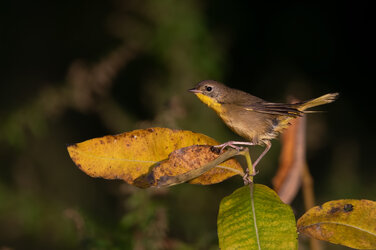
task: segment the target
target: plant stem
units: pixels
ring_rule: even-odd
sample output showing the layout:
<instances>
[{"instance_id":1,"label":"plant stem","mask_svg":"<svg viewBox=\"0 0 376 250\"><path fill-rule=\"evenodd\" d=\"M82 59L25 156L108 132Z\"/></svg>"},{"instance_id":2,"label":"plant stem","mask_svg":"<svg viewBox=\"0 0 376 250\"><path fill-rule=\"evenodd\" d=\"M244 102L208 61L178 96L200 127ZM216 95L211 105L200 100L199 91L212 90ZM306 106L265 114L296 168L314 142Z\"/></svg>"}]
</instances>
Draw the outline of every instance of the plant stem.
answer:
<instances>
[{"instance_id":1,"label":"plant stem","mask_svg":"<svg viewBox=\"0 0 376 250\"><path fill-rule=\"evenodd\" d=\"M254 171L252 161L249 153L249 149L247 148L245 148L245 149L241 151L240 150L238 154L244 156L246 160L248 169L249 176L247 177L250 182L253 183L253 176L257 173L254 173Z\"/></svg>"}]
</instances>

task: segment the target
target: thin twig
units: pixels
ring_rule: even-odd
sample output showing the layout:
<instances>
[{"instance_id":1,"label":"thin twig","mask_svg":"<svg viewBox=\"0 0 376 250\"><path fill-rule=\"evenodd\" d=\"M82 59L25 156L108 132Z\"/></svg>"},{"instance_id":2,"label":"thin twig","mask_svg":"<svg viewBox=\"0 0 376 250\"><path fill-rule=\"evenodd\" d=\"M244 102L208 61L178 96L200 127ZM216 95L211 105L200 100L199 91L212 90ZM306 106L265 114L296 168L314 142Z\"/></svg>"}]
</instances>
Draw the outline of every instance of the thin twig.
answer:
<instances>
[{"instance_id":1,"label":"thin twig","mask_svg":"<svg viewBox=\"0 0 376 250\"><path fill-rule=\"evenodd\" d=\"M226 152L222 154L217 158L203 166L199 168L192 170L180 175L174 176L169 176L169 177L159 181L158 186L159 187L176 185L193 179L201 175L220 164L221 163L241 153L234 149L230 148Z\"/></svg>"},{"instance_id":2,"label":"thin twig","mask_svg":"<svg viewBox=\"0 0 376 250\"><path fill-rule=\"evenodd\" d=\"M302 176L302 186L303 196L305 208L307 210L313 207L314 207L315 203L314 191L313 184L313 180L311 175L307 164L305 164L303 169Z\"/></svg>"},{"instance_id":3,"label":"thin twig","mask_svg":"<svg viewBox=\"0 0 376 250\"><path fill-rule=\"evenodd\" d=\"M228 171L231 171L241 176L242 176L244 175L244 171L241 171L237 169L229 167L219 165L215 167L218 168L224 169Z\"/></svg>"},{"instance_id":4,"label":"thin twig","mask_svg":"<svg viewBox=\"0 0 376 250\"><path fill-rule=\"evenodd\" d=\"M303 168L302 175L302 187L304 203L305 209L306 211L313 207L314 207L315 203L314 191L313 184L313 180L311 175L307 164L305 164ZM311 250L323 250L322 245L320 241L316 239L310 238L310 246Z\"/></svg>"}]
</instances>

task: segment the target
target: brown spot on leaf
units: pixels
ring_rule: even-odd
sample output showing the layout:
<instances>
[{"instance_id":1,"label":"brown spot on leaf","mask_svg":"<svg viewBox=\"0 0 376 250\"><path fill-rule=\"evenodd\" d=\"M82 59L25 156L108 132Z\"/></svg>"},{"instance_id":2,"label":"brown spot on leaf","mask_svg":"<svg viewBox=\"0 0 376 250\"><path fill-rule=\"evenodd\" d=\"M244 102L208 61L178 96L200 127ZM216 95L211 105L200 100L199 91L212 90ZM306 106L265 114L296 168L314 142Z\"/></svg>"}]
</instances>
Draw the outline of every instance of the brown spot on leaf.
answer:
<instances>
[{"instance_id":1,"label":"brown spot on leaf","mask_svg":"<svg viewBox=\"0 0 376 250\"><path fill-rule=\"evenodd\" d=\"M152 128L148 128L147 131L150 132L154 132L154 129Z\"/></svg>"},{"instance_id":2,"label":"brown spot on leaf","mask_svg":"<svg viewBox=\"0 0 376 250\"><path fill-rule=\"evenodd\" d=\"M329 214L333 214L341 210L340 208L336 207L332 207L330 211L329 210Z\"/></svg>"},{"instance_id":3,"label":"brown spot on leaf","mask_svg":"<svg viewBox=\"0 0 376 250\"><path fill-rule=\"evenodd\" d=\"M350 212L353 211L353 205L351 204L345 204L343 209L345 213L346 212Z\"/></svg>"},{"instance_id":4,"label":"brown spot on leaf","mask_svg":"<svg viewBox=\"0 0 376 250\"><path fill-rule=\"evenodd\" d=\"M212 146L210 148L211 152L215 153L216 154L220 154L220 149L218 147Z\"/></svg>"}]
</instances>

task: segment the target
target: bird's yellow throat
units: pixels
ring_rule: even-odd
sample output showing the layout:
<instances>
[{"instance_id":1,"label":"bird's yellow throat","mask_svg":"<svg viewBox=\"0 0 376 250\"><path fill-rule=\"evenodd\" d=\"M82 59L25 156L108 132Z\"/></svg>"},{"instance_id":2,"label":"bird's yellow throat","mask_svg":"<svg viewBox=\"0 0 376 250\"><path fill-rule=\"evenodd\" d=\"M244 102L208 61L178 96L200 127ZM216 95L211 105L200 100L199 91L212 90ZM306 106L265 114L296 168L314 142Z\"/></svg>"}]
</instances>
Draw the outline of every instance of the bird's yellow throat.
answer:
<instances>
[{"instance_id":1,"label":"bird's yellow throat","mask_svg":"<svg viewBox=\"0 0 376 250\"><path fill-rule=\"evenodd\" d=\"M218 113L220 114L222 110L221 108L221 104L217 102L214 98L209 97L200 93L195 93L196 96L204 103L214 110Z\"/></svg>"}]
</instances>

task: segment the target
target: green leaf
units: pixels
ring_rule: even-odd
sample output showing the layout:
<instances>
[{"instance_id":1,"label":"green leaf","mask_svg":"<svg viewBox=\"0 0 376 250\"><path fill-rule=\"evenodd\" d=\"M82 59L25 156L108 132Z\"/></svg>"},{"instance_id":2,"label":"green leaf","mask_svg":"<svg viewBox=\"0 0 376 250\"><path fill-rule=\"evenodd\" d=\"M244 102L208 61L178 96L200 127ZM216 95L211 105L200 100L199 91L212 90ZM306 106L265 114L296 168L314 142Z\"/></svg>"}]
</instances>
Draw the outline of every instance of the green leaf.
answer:
<instances>
[{"instance_id":1,"label":"green leaf","mask_svg":"<svg viewBox=\"0 0 376 250\"><path fill-rule=\"evenodd\" d=\"M328 241L332 243L339 244L358 249L376 249L376 202L367 200L354 200L347 199L343 200L330 201L320 206L313 207L304 214L297 222L299 232L304 233L316 239Z\"/></svg>"},{"instance_id":2,"label":"green leaf","mask_svg":"<svg viewBox=\"0 0 376 250\"><path fill-rule=\"evenodd\" d=\"M282 203L276 193L271 189L264 185L256 184L253 187L248 185L238 189L221 201L218 218L218 226L219 248L224 249L297 249L297 236L295 218L291 208L286 204Z\"/></svg>"}]
</instances>

